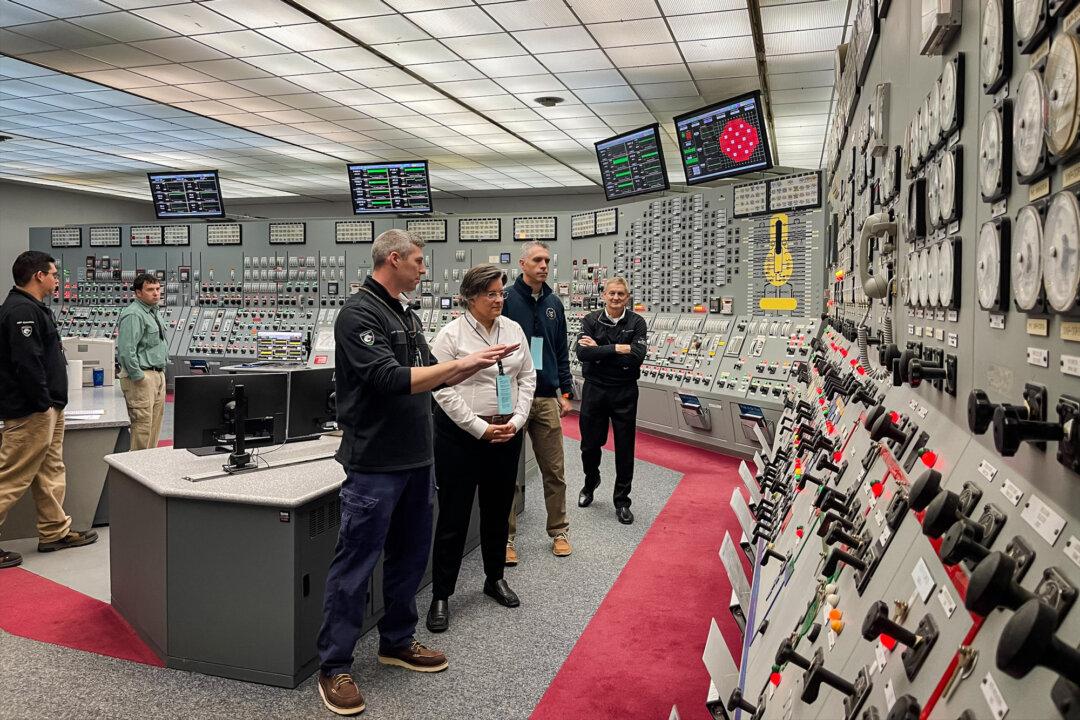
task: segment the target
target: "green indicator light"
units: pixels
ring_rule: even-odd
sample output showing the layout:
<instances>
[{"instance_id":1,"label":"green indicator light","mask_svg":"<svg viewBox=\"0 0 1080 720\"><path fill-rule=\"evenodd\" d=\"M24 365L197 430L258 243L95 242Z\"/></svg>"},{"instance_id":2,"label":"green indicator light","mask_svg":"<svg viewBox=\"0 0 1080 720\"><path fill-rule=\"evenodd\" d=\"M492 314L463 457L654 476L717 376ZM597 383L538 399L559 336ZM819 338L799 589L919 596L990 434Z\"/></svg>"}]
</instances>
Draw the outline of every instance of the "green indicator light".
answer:
<instances>
[{"instance_id":1,"label":"green indicator light","mask_svg":"<svg viewBox=\"0 0 1080 720\"><path fill-rule=\"evenodd\" d=\"M620 183L616 186L620 188L627 187L632 187L634 183L632 182L634 181L629 181L627 182Z\"/></svg>"},{"instance_id":2,"label":"green indicator light","mask_svg":"<svg viewBox=\"0 0 1080 720\"><path fill-rule=\"evenodd\" d=\"M631 175L631 170L626 170L615 174L615 178L622 177Z\"/></svg>"},{"instance_id":3,"label":"green indicator light","mask_svg":"<svg viewBox=\"0 0 1080 720\"><path fill-rule=\"evenodd\" d=\"M370 169L365 171L368 173L371 174L387 174L389 170L385 169Z\"/></svg>"},{"instance_id":4,"label":"green indicator light","mask_svg":"<svg viewBox=\"0 0 1080 720\"><path fill-rule=\"evenodd\" d=\"M373 185L386 185L388 184L388 180L384 179L382 180L370 180L369 183Z\"/></svg>"},{"instance_id":5,"label":"green indicator light","mask_svg":"<svg viewBox=\"0 0 1080 720\"><path fill-rule=\"evenodd\" d=\"M612 165L616 165L628 162L629 160L628 156L623 156L612 161Z\"/></svg>"},{"instance_id":6,"label":"green indicator light","mask_svg":"<svg viewBox=\"0 0 1080 720\"><path fill-rule=\"evenodd\" d=\"M643 154L641 157L644 159L657 156L658 152L657 151L653 151L653 152Z\"/></svg>"}]
</instances>

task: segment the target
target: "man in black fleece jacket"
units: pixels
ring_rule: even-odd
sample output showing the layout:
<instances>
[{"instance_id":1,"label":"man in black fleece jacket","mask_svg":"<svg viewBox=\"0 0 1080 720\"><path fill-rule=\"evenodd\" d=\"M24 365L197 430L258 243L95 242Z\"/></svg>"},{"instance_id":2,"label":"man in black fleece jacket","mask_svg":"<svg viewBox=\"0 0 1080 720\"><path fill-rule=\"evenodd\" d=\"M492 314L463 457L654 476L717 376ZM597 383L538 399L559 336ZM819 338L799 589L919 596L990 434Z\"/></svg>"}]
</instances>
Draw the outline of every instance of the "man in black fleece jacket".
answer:
<instances>
[{"instance_id":1,"label":"man in black fleece jacket","mask_svg":"<svg viewBox=\"0 0 1080 720\"><path fill-rule=\"evenodd\" d=\"M601 482L600 471L601 448L607 441L609 420L613 431L616 459L616 475L613 498L618 520L625 525L633 522L629 498L633 474L638 392L637 381L646 352L647 327L644 318L627 309L629 290L627 281L619 276L605 282L604 293L606 308L587 315L582 322L582 330L574 347L581 362L584 380L579 419L582 461L585 478L578 502L580 508L592 504L594 492Z\"/></svg>"}]
</instances>

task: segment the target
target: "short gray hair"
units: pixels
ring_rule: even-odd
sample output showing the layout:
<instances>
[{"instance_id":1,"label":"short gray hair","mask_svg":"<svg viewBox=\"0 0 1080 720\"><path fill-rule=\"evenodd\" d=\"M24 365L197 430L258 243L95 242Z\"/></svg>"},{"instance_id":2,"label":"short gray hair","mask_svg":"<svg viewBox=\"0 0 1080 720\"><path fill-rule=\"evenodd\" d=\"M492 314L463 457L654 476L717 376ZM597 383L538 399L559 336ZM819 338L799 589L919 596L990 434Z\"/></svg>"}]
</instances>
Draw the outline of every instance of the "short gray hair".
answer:
<instances>
[{"instance_id":1,"label":"short gray hair","mask_svg":"<svg viewBox=\"0 0 1080 720\"><path fill-rule=\"evenodd\" d=\"M527 258L534 249L539 248L550 251L549 245L547 243L537 240L531 240L533 241L528 241L522 244L520 250L520 258L523 259Z\"/></svg>"},{"instance_id":2,"label":"short gray hair","mask_svg":"<svg viewBox=\"0 0 1080 720\"><path fill-rule=\"evenodd\" d=\"M397 228L393 228L382 233L375 239L372 249L373 264L375 268L382 266L386 261L391 253L396 252L403 258L409 255L412 248L422 249L425 244L424 240L415 233Z\"/></svg>"},{"instance_id":3,"label":"short gray hair","mask_svg":"<svg viewBox=\"0 0 1080 720\"><path fill-rule=\"evenodd\" d=\"M621 276L614 276L604 280L603 289L605 292L611 284L621 284L628 294L630 293L630 287L627 280Z\"/></svg>"},{"instance_id":4,"label":"short gray hair","mask_svg":"<svg viewBox=\"0 0 1080 720\"><path fill-rule=\"evenodd\" d=\"M473 302L477 297L486 292L488 286L496 280L501 279L505 285L506 277L502 269L492 264L481 264L467 270L461 281L459 292L463 304L467 306Z\"/></svg>"}]
</instances>

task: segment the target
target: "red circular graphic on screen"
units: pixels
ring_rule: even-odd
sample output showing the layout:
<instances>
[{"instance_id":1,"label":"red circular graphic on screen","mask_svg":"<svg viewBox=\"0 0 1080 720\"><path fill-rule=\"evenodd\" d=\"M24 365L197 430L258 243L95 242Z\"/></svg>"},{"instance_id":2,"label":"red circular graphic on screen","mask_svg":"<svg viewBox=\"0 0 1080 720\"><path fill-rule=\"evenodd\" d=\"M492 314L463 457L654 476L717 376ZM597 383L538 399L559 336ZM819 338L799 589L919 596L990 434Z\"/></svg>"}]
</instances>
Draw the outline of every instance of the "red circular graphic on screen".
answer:
<instances>
[{"instance_id":1,"label":"red circular graphic on screen","mask_svg":"<svg viewBox=\"0 0 1080 720\"><path fill-rule=\"evenodd\" d=\"M759 134L755 127L741 119L735 119L725 125L719 138L719 145L722 152L734 162L743 162L749 159L759 144Z\"/></svg>"}]
</instances>

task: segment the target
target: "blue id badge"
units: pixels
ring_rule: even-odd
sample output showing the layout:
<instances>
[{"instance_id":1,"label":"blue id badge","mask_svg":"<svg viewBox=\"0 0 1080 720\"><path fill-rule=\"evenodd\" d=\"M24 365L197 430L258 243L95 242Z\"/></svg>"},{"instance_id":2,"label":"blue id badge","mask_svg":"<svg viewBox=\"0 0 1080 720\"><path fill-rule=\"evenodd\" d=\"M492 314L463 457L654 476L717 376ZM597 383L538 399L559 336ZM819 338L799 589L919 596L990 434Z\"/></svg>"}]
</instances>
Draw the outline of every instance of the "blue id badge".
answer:
<instances>
[{"instance_id":1,"label":"blue id badge","mask_svg":"<svg viewBox=\"0 0 1080 720\"><path fill-rule=\"evenodd\" d=\"M497 375L496 389L497 393L498 415L509 415L513 413L513 408L511 394L511 385L509 376L501 373Z\"/></svg>"},{"instance_id":2,"label":"blue id badge","mask_svg":"<svg viewBox=\"0 0 1080 720\"><path fill-rule=\"evenodd\" d=\"M539 336L535 336L531 338L530 345L532 360L534 365L534 369L539 371L543 369L543 338Z\"/></svg>"}]
</instances>

